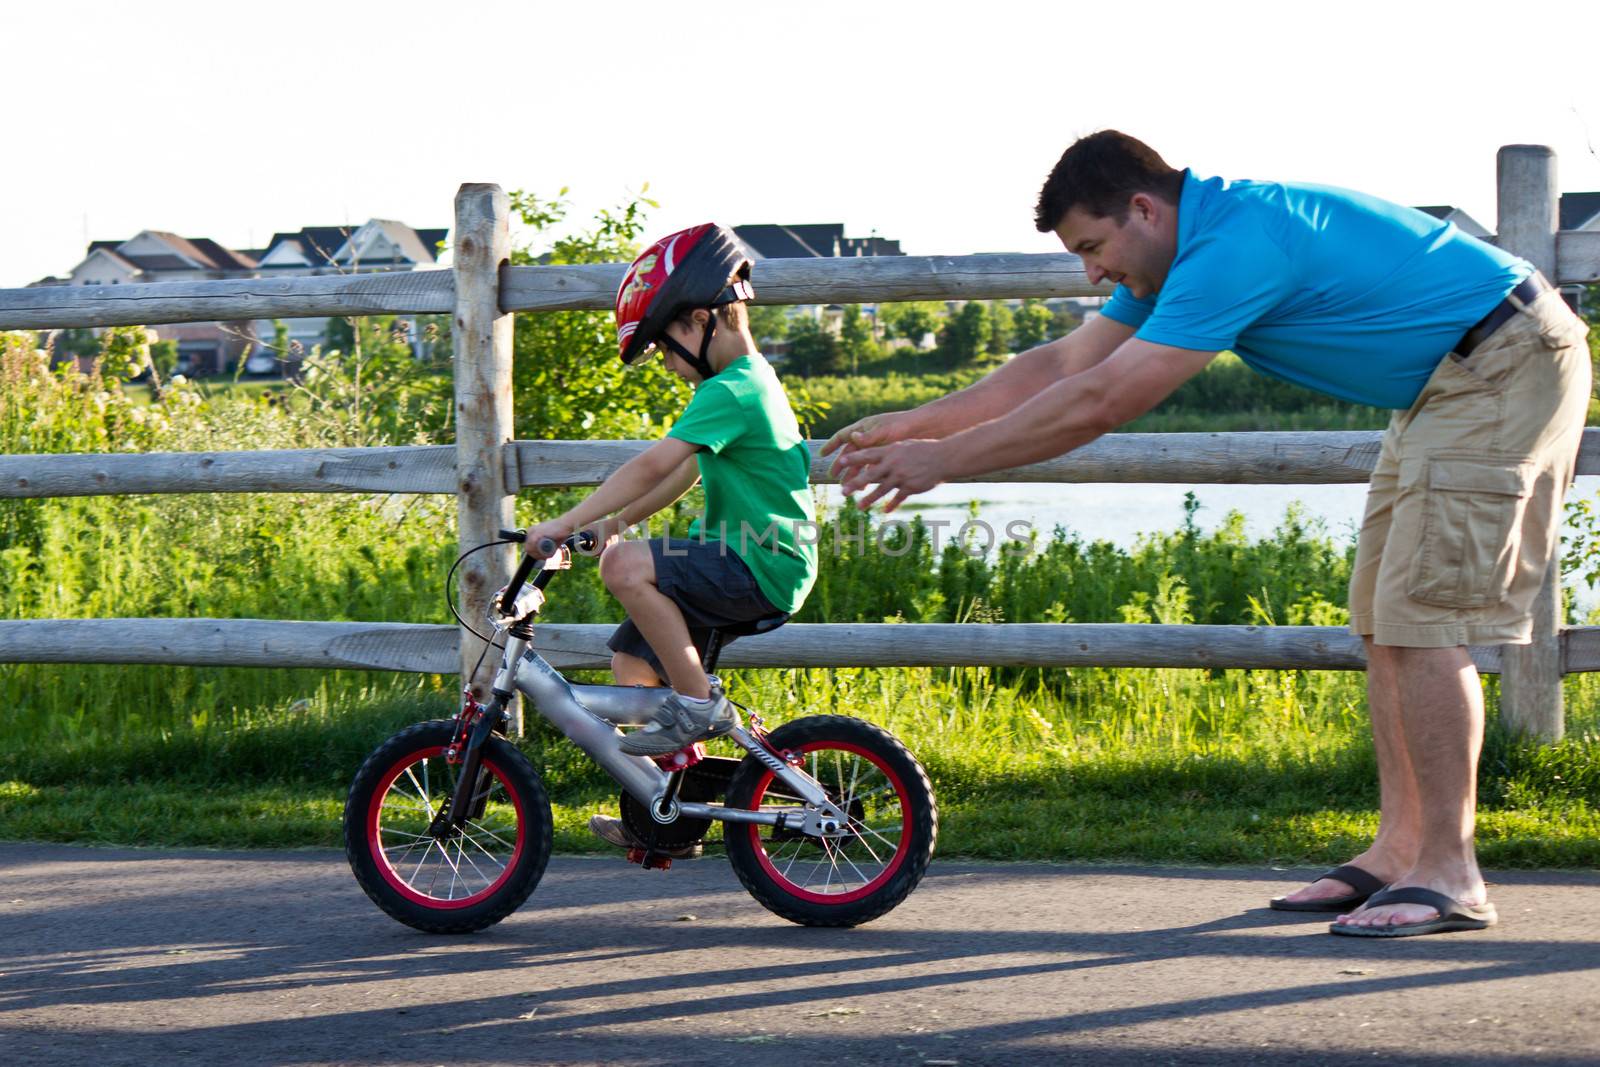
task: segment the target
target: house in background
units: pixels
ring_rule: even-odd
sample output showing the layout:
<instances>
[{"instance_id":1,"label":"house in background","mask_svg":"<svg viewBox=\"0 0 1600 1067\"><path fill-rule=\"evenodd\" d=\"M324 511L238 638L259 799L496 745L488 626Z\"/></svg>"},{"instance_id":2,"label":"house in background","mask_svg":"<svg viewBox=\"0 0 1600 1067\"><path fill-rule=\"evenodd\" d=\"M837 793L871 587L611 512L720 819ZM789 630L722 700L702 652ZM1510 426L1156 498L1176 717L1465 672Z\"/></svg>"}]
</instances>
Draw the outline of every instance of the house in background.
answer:
<instances>
[{"instance_id":1,"label":"house in background","mask_svg":"<svg viewBox=\"0 0 1600 1067\"><path fill-rule=\"evenodd\" d=\"M1563 230L1595 232L1600 230L1600 192L1577 192L1561 194L1559 204L1559 228Z\"/></svg>"},{"instance_id":2,"label":"house in background","mask_svg":"<svg viewBox=\"0 0 1600 1067\"><path fill-rule=\"evenodd\" d=\"M373 219L357 227L308 227L296 232L276 234L264 249L231 250L208 238L184 238L165 231L147 230L125 241L91 241L84 259L62 278L48 277L32 285L109 285L285 276L365 273L437 267L438 247L449 231L442 229L418 230L395 220ZM274 339L274 325L269 321L164 324L155 329L159 339L178 341L180 371L198 376L228 372L252 347L257 352L247 369L253 373L269 373L279 368L279 355L258 344ZM328 319L286 319L290 341L300 341L305 350L324 340Z\"/></svg>"},{"instance_id":3,"label":"house in background","mask_svg":"<svg viewBox=\"0 0 1600 1067\"><path fill-rule=\"evenodd\" d=\"M862 238L845 237L843 224L755 224L732 227L734 231L756 260L772 258L824 258L903 255L898 242L873 235Z\"/></svg>"},{"instance_id":4,"label":"house in background","mask_svg":"<svg viewBox=\"0 0 1600 1067\"><path fill-rule=\"evenodd\" d=\"M191 281L254 277L257 264L253 256L227 248L208 238L184 238L166 231L146 230L125 241L101 240L90 243L85 258L62 278L47 278L34 285L113 285L165 281ZM218 373L238 358L255 340L252 324L245 322L164 324L156 332L161 339L177 340L180 365L186 372L198 374Z\"/></svg>"},{"instance_id":5,"label":"house in background","mask_svg":"<svg viewBox=\"0 0 1600 1067\"><path fill-rule=\"evenodd\" d=\"M1441 221L1453 223L1464 233L1482 239L1492 239L1491 232L1466 212L1451 205L1418 206L1417 209Z\"/></svg>"},{"instance_id":6,"label":"house in background","mask_svg":"<svg viewBox=\"0 0 1600 1067\"><path fill-rule=\"evenodd\" d=\"M371 219L357 227L318 226L274 234L268 245L256 254L258 277L308 276L406 271L437 268L439 248L449 232L445 229L417 229L397 220ZM328 318L284 319L290 343L298 342L304 351L322 343L327 334ZM270 343L276 329L272 321L264 320L255 323L256 335ZM413 331L413 346L422 343Z\"/></svg>"},{"instance_id":7,"label":"house in background","mask_svg":"<svg viewBox=\"0 0 1600 1067\"><path fill-rule=\"evenodd\" d=\"M733 230L753 259L853 258L871 256L904 256L898 241L880 237L875 234L865 237L846 237L842 223L825 224L755 224L734 226ZM799 305L788 309L788 316L807 315L818 319L832 332L838 334L843 313L841 305ZM768 344L769 355L781 356L788 350L785 342ZM862 310L877 328L877 305L862 305Z\"/></svg>"}]
</instances>

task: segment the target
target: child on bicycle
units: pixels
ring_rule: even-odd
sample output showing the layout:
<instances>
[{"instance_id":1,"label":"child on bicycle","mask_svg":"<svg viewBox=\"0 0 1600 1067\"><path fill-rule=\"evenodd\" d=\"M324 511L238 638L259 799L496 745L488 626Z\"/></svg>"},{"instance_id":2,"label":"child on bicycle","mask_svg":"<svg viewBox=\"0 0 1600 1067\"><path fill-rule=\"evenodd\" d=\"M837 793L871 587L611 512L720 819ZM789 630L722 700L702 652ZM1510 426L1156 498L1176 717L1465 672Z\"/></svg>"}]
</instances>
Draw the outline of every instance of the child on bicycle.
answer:
<instances>
[{"instance_id":1,"label":"child on bicycle","mask_svg":"<svg viewBox=\"0 0 1600 1067\"><path fill-rule=\"evenodd\" d=\"M649 247L626 271L616 298L615 315L621 359L634 367L659 354L667 368L694 387L694 395L664 438L614 471L590 496L564 514L528 529L525 550L536 557L543 540L559 541L584 528L597 536L602 581L629 615L608 641L615 680L623 685L670 685L673 690L653 722L625 736L620 747L631 754L662 757L737 727L738 714L704 671L701 657L714 628L798 611L815 580L814 511L809 486L810 455L782 386L750 334L746 302L753 298L751 261L733 232L711 222L669 235ZM682 538L621 541L620 534L676 501L700 481L705 486L705 512ZM614 845L640 847L620 821L596 815L590 828Z\"/></svg>"}]
</instances>

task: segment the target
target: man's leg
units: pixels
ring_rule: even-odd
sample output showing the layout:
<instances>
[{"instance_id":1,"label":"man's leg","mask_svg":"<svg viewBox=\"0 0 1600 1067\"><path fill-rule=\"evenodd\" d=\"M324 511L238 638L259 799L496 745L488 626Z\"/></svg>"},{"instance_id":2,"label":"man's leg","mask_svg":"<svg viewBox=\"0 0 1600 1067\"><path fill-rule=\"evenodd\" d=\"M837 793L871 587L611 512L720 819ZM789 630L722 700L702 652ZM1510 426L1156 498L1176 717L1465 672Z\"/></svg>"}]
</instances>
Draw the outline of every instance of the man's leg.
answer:
<instances>
[{"instance_id":1,"label":"man's leg","mask_svg":"<svg viewBox=\"0 0 1600 1067\"><path fill-rule=\"evenodd\" d=\"M1378 769L1380 796L1380 824L1372 846L1349 862L1387 883L1409 871L1415 865L1422 828L1417 782L1401 720L1402 706L1398 653L1409 650L1375 645L1370 636L1364 638L1368 657L1368 705ZM1348 896L1355 888L1337 879L1321 879L1284 898L1293 904Z\"/></svg>"},{"instance_id":2,"label":"man's leg","mask_svg":"<svg viewBox=\"0 0 1600 1067\"><path fill-rule=\"evenodd\" d=\"M1414 863L1391 882L1393 888L1417 886L1429 888L1465 904L1480 905L1488 899L1474 850L1477 763L1482 744L1484 713L1479 677L1465 647L1408 648L1376 646L1382 657L1392 659L1396 674L1401 735L1415 783L1418 826L1420 830ZM1437 913L1426 905L1398 904L1367 907L1336 921L1347 924L1382 925L1425 921Z\"/></svg>"},{"instance_id":3,"label":"man's leg","mask_svg":"<svg viewBox=\"0 0 1600 1067\"><path fill-rule=\"evenodd\" d=\"M709 684L682 612L675 603L657 588L654 561L648 544L643 542L624 542L612 546L601 558L601 573L604 583L621 604L659 659L672 687L685 696L706 699L710 696Z\"/></svg>"}]
</instances>

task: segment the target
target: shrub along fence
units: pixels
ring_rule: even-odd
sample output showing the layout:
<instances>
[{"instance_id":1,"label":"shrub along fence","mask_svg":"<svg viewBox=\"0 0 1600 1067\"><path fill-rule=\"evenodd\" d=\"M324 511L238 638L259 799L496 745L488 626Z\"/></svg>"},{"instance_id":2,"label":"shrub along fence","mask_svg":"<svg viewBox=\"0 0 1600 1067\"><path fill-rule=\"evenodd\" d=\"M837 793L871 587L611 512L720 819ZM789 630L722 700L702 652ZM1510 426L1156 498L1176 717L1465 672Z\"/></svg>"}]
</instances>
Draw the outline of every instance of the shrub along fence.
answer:
<instances>
[{"instance_id":1,"label":"shrub along fence","mask_svg":"<svg viewBox=\"0 0 1600 1067\"><path fill-rule=\"evenodd\" d=\"M468 184L457 194L453 268L409 273L0 290L0 329L41 329L306 316L452 312L457 442L452 446L155 454L0 456L0 497L43 497L107 494L266 492L455 493L461 545L483 544L513 522L513 495L521 488L596 485L646 442L511 440L511 313L610 307L625 264L509 267L508 199L497 185ZM731 647L723 662L732 667L972 665L1251 668L1360 670L1366 667L1361 642L1341 627L1069 624L793 624ZM444 673L471 672L483 646L457 626L232 619L0 620L0 661L344 668ZM1378 432L1131 434L1106 437L1067 456L986 476L984 482L1365 483L1378 456ZM1077 256L1052 254L760 261L754 277L760 303L782 304L1105 295L1088 282ZM1553 566L1538 607L1533 645L1472 648L1479 670L1501 673L1502 712L1513 728L1547 740L1562 735L1561 676L1600 669L1600 627L1561 627L1557 567ZM1507 146L1499 151L1499 245L1528 259L1561 285L1600 279L1600 232L1558 232L1555 157L1541 146ZM608 625L545 625L537 630L536 646L559 667L603 667ZM482 618L490 593L506 581L516 556L509 546L476 554L461 568L464 615ZM1600 431L1588 430L1579 459L1579 473L1600 473ZM830 481L826 462L814 461L813 480ZM471 680L479 690L490 680L487 667Z\"/></svg>"}]
</instances>

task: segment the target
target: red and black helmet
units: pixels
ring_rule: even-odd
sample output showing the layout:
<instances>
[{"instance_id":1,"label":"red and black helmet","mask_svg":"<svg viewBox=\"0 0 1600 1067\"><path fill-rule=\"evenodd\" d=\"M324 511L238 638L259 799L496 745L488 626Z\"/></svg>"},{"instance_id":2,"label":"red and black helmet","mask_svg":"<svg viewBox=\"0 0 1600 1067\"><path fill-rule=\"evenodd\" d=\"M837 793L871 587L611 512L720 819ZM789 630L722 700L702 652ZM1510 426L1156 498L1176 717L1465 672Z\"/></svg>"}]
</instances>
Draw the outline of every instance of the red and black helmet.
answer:
<instances>
[{"instance_id":1,"label":"red and black helmet","mask_svg":"<svg viewBox=\"0 0 1600 1067\"><path fill-rule=\"evenodd\" d=\"M651 345L664 342L693 364L703 364L713 328L708 328L698 360L664 334L666 326L687 311L751 299L755 294L749 280L753 261L733 232L713 222L676 232L655 242L634 261L624 276L616 296L615 311L620 358L631 366L646 358ZM710 377L709 366L697 366L703 377Z\"/></svg>"}]
</instances>

